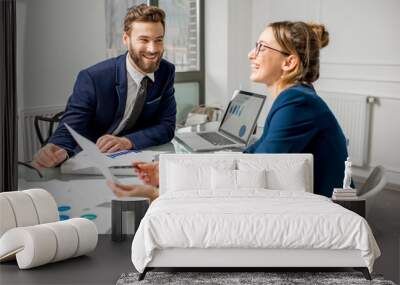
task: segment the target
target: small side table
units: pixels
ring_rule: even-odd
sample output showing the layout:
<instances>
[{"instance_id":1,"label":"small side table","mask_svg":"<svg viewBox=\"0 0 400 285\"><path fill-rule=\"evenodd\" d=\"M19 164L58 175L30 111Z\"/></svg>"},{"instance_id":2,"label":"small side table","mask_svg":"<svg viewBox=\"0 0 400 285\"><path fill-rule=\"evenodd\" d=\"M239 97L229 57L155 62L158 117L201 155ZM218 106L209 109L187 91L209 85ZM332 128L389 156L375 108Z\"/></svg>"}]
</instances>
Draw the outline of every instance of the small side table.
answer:
<instances>
[{"instance_id":1,"label":"small side table","mask_svg":"<svg viewBox=\"0 0 400 285\"><path fill-rule=\"evenodd\" d=\"M343 207L356 213L362 217L365 218L366 214L366 200L364 199L344 200L340 200L332 199L333 202L342 206Z\"/></svg>"},{"instance_id":2,"label":"small side table","mask_svg":"<svg viewBox=\"0 0 400 285\"><path fill-rule=\"evenodd\" d=\"M112 208L111 206L112 214L112 227L111 229L112 233L111 235L112 241L122 241L127 237L122 232L122 215L124 211L133 211L135 218L135 233L138 228L140 223L146 212L149 206L149 201L147 198L135 197L131 197L127 198L123 198L112 200Z\"/></svg>"}]
</instances>

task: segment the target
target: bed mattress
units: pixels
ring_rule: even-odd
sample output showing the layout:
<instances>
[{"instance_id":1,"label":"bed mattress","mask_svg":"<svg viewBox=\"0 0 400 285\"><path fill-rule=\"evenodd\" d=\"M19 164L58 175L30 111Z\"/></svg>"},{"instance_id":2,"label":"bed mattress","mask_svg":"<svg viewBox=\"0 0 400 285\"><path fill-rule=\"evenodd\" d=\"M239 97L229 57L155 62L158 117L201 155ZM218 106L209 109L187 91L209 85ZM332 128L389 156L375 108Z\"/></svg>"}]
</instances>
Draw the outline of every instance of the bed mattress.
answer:
<instances>
[{"instance_id":1,"label":"bed mattress","mask_svg":"<svg viewBox=\"0 0 400 285\"><path fill-rule=\"evenodd\" d=\"M161 196L152 203L141 223L137 231L132 244L132 261L136 269L141 273L153 258L155 250L179 248L180 249L241 249L308 249L359 250L366 266L371 272L375 259L381 254L369 226L364 218L334 203L326 197L305 192L269 190L261 189L248 189L218 196L212 195L199 196L197 191L186 191L182 193L167 193Z\"/></svg>"}]
</instances>

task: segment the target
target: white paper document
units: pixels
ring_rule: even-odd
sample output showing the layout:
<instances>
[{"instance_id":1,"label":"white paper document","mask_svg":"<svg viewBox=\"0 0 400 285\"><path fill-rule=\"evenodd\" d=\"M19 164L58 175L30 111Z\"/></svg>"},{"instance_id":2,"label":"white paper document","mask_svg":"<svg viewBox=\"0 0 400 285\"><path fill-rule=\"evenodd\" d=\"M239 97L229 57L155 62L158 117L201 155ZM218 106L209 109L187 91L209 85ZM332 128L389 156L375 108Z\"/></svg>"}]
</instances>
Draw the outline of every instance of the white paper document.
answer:
<instances>
[{"instance_id":1,"label":"white paper document","mask_svg":"<svg viewBox=\"0 0 400 285\"><path fill-rule=\"evenodd\" d=\"M107 180L109 180L117 184L121 184L118 180L111 172L109 168L109 164L108 160L111 159L102 153L101 153L95 144L86 138L79 134L65 123L67 129L78 144L87 157L87 163L91 164L91 166L97 167Z\"/></svg>"},{"instance_id":2,"label":"white paper document","mask_svg":"<svg viewBox=\"0 0 400 285\"><path fill-rule=\"evenodd\" d=\"M65 174L99 175L103 174L98 166L98 159L93 160L93 153L97 153L97 155L101 160L103 165L107 166L109 172L115 175L132 176L136 176L136 174L132 167L132 163L135 161L151 162L155 160L159 154L164 153L159 151L146 151L126 150L105 154L100 152L95 144L79 134L66 124L65 124L68 130L72 130L74 134L71 133L74 138L81 147L83 151L68 160L61 165L61 172ZM86 151L79 141L78 141L76 137L82 138L86 142L86 146L93 151Z\"/></svg>"}]
</instances>

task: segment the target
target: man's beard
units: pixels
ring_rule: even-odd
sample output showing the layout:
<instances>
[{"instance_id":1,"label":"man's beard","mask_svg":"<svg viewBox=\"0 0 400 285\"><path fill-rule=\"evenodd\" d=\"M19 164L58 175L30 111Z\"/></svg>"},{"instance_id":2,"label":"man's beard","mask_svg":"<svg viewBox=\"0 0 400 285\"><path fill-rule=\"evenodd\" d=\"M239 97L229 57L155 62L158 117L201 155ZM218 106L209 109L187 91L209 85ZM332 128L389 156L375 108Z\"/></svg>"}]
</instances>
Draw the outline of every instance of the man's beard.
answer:
<instances>
[{"instance_id":1,"label":"man's beard","mask_svg":"<svg viewBox=\"0 0 400 285\"><path fill-rule=\"evenodd\" d=\"M128 50L130 56L134 63L142 72L147 73L152 73L156 71L159 67L162 58L163 52L150 53L148 52L143 52L143 54L151 56L155 55L159 56L156 62L145 62L142 55L134 50L131 45Z\"/></svg>"}]
</instances>

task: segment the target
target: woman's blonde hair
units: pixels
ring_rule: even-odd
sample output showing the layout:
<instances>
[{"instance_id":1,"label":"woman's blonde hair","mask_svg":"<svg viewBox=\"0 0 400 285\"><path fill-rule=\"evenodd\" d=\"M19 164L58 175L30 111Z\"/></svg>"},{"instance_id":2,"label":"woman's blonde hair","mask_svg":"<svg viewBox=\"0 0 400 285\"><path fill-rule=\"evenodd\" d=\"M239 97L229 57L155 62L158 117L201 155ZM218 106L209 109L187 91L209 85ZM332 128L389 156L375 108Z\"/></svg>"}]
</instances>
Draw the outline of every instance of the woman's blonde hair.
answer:
<instances>
[{"instance_id":1,"label":"woman's blonde hair","mask_svg":"<svg viewBox=\"0 0 400 285\"><path fill-rule=\"evenodd\" d=\"M300 62L295 69L281 78L280 89L287 85L291 84L306 83L310 84L316 81L319 77L319 71L320 63L319 61L320 49L328 45L329 41L329 34L324 25L312 23L283 21L281 22L276 22L269 25L272 29L276 40L283 50L285 52L295 55L299 58Z\"/></svg>"}]
</instances>

